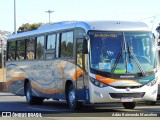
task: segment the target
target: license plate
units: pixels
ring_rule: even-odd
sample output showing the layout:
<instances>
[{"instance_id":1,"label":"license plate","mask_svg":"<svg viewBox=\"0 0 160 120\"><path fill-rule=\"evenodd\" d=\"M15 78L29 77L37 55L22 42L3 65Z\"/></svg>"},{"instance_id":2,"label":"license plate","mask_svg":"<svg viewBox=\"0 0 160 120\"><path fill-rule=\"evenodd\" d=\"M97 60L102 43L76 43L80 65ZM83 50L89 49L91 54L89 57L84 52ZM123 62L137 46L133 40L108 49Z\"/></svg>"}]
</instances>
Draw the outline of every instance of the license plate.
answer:
<instances>
[{"instance_id":1,"label":"license plate","mask_svg":"<svg viewBox=\"0 0 160 120\"><path fill-rule=\"evenodd\" d=\"M120 99L122 100L120 101L125 102L133 102L133 98L129 97L124 97Z\"/></svg>"}]
</instances>

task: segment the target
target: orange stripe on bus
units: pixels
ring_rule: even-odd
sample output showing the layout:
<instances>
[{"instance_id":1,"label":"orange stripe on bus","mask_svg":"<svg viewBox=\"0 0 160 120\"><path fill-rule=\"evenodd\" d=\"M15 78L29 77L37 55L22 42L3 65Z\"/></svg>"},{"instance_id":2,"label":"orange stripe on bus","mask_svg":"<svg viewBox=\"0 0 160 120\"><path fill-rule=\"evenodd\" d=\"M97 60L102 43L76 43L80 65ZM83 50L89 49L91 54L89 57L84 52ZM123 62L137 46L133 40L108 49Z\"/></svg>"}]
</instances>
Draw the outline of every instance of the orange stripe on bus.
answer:
<instances>
[{"instance_id":1,"label":"orange stripe on bus","mask_svg":"<svg viewBox=\"0 0 160 120\"><path fill-rule=\"evenodd\" d=\"M35 84L32 82L31 81L31 86L38 91L45 94L53 94L58 93L58 90L56 89L46 90L39 87Z\"/></svg>"},{"instance_id":2,"label":"orange stripe on bus","mask_svg":"<svg viewBox=\"0 0 160 120\"><path fill-rule=\"evenodd\" d=\"M7 80L7 84L6 82L7 86L11 86L9 85L16 81L26 80L25 79L26 77L21 76L19 77L15 77L11 79L8 81Z\"/></svg>"},{"instance_id":3,"label":"orange stripe on bus","mask_svg":"<svg viewBox=\"0 0 160 120\"><path fill-rule=\"evenodd\" d=\"M119 81L114 79L104 77L99 75L96 75L96 80L98 80L104 83L108 84Z\"/></svg>"},{"instance_id":4,"label":"orange stripe on bus","mask_svg":"<svg viewBox=\"0 0 160 120\"><path fill-rule=\"evenodd\" d=\"M83 70L80 68L78 68L74 74L73 73L72 79L75 80L80 77L83 73Z\"/></svg>"},{"instance_id":5,"label":"orange stripe on bus","mask_svg":"<svg viewBox=\"0 0 160 120\"><path fill-rule=\"evenodd\" d=\"M96 75L96 79L106 84L110 84L116 82L132 82L137 84L141 84L139 82L132 80L127 80L123 79L125 80L115 79L108 78L98 75Z\"/></svg>"}]
</instances>

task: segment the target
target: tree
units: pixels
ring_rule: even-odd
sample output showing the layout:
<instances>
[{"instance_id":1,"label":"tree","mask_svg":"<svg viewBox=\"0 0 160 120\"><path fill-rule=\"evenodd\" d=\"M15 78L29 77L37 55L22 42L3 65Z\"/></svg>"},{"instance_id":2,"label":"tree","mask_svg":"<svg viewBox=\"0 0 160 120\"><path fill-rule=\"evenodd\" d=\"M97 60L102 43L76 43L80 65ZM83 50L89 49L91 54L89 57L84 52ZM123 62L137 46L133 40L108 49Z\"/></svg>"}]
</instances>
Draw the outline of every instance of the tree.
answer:
<instances>
[{"instance_id":1,"label":"tree","mask_svg":"<svg viewBox=\"0 0 160 120\"><path fill-rule=\"evenodd\" d=\"M27 23L25 24L21 24L23 25L19 27L17 32L19 33L29 31L39 29L37 28L43 24L41 23L37 23L31 24Z\"/></svg>"}]
</instances>

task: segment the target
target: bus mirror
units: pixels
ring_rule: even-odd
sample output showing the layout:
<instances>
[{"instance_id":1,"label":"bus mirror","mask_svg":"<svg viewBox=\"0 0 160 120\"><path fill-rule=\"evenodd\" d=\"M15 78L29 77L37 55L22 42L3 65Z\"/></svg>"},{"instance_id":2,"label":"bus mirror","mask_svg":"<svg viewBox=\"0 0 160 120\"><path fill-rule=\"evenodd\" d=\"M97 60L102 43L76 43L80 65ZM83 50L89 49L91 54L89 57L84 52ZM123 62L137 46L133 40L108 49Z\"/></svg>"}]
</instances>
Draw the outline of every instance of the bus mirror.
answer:
<instances>
[{"instance_id":1,"label":"bus mirror","mask_svg":"<svg viewBox=\"0 0 160 120\"><path fill-rule=\"evenodd\" d=\"M88 40L86 39L84 39L83 44L83 52L84 54L88 54Z\"/></svg>"}]
</instances>

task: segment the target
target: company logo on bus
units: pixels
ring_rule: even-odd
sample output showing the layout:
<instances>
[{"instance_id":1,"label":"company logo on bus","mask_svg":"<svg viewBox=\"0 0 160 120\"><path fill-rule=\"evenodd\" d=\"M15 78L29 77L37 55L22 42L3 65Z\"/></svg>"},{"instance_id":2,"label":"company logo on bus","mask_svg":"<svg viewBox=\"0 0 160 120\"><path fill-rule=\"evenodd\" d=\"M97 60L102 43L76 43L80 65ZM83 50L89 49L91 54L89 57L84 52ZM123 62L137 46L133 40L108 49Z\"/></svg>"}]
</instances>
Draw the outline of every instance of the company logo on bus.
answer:
<instances>
[{"instance_id":1,"label":"company logo on bus","mask_svg":"<svg viewBox=\"0 0 160 120\"><path fill-rule=\"evenodd\" d=\"M127 86L126 91L130 91L130 88L128 87Z\"/></svg>"},{"instance_id":2,"label":"company logo on bus","mask_svg":"<svg viewBox=\"0 0 160 120\"><path fill-rule=\"evenodd\" d=\"M120 76L120 78L135 78L135 76L129 75L125 76L127 75L123 76Z\"/></svg>"}]
</instances>

